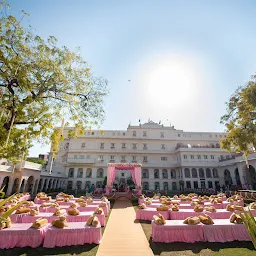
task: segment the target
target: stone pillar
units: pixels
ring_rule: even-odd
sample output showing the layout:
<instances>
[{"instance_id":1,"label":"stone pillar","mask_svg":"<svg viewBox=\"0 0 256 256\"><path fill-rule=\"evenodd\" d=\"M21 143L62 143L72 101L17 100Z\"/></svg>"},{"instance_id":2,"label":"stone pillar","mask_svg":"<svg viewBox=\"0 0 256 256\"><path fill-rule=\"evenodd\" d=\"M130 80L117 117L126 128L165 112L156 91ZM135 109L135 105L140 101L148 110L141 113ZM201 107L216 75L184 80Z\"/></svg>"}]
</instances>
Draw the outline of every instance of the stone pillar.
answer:
<instances>
[{"instance_id":1,"label":"stone pillar","mask_svg":"<svg viewBox=\"0 0 256 256\"><path fill-rule=\"evenodd\" d=\"M40 187L39 186L39 191L42 192L43 191L43 187L45 179L42 178L42 181Z\"/></svg>"},{"instance_id":2,"label":"stone pillar","mask_svg":"<svg viewBox=\"0 0 256 256\"><path fill-rule=\"evenodd\" d=\"M23 178L22 176L20 180L19 181L19 182L16 192L19 193L22 182Z\"/></svg>"}]
</instances>

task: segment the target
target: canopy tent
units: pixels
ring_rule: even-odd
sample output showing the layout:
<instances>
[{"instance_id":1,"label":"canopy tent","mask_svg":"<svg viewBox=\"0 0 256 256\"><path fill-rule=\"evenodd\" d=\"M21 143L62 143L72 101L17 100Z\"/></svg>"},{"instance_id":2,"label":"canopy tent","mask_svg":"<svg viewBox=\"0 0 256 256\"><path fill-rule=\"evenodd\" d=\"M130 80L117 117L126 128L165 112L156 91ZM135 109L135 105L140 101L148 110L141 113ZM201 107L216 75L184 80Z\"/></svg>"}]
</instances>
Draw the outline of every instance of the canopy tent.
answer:
<instances>
[{"instance_id":1,"label":"canopy tent","mask_svg":"<svg viewBox=\"0 0 256 256\"><path fill-rule=\"evenodd\" d=\"M107 184L106 193L107 195L111 193L113 183L115 179L116 171L119 170L130 170L132 175L132 178L138 190L138 194L141 194L141 164L119 163L110 163L108 164L107 179Z\"/></svg>"}]
</instances>

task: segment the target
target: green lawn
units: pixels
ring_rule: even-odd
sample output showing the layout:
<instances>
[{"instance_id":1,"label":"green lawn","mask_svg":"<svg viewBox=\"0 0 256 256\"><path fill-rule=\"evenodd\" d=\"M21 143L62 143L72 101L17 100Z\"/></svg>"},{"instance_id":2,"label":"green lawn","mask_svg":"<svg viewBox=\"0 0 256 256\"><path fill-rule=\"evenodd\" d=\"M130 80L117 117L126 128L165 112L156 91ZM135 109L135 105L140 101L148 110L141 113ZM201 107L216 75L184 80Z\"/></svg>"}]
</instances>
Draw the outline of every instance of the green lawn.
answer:
<instances>
[{"instance_id":1,"label":"green lawn","mask_svg":"<svg viewBox=\"0 0 256 256\"><path fill-rule=\"evenodd\" d=\"M253 246L252 242L241 242L237 241L225 243L220 243L198 242L193 244L187 243L156 243L152 242L151 234L152 232L151 221L144 221L140 220L142 221L138 221L141 225L149 243L152 250L155 256L179 256L183 255L188 256L192 255L209 256L256 256L256 251ZM136 201L132 201L135 210L138 209Z\"/></svg>"},{"instance_id":2,"label":"green lawn","mask_svg":"<svg viewBox=\"0 0 256 256\"><path fill-rule=\"evenodd\" d=\"M85 245L77 246L56 247L54 248L45 248L41 247L35 248L28 247L22 248L17 248L0 250L0 256L35 256L48 255L69 256L73 255L86 256L95 256L97 252L99 245L93 244L83 244ZM109 214L106 218L106 224L108 221L108 219L111 213L111 210L110 210ZM114 202L113 200L110 200L111 204L111 209L112 209ZM104 233L105 227L102 227L102 234Z\"/></svg>"}]
</instances>

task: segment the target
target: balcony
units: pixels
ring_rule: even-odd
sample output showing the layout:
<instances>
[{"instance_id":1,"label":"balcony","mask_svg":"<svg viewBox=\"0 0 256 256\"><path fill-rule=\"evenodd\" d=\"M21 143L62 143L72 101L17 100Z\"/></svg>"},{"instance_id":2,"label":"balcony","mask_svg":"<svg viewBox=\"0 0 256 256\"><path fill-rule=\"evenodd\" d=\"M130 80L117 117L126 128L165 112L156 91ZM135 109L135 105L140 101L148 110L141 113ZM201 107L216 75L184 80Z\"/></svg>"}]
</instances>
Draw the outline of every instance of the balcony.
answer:
<instances>
[{"instance_id":1,"label":"balcony","mask_svg":"<svg viewBox=\"0 0 256 256\"><path fill-rule=\"evenodd\" d=\"M95 163L95 159L79 159L71 158L67 158L67 163L71 163L86 164L93 164Z\"/></svg>"},{"instance_id":2,"label":"balcony","mask_svg":"<svg viewBox=\"0 0 256 256\"><path fill-rule=\"evenodd\" d=\"M112 159L108 162L112 163L115 163L115 160Z\"/></svg>"}]
</instances>

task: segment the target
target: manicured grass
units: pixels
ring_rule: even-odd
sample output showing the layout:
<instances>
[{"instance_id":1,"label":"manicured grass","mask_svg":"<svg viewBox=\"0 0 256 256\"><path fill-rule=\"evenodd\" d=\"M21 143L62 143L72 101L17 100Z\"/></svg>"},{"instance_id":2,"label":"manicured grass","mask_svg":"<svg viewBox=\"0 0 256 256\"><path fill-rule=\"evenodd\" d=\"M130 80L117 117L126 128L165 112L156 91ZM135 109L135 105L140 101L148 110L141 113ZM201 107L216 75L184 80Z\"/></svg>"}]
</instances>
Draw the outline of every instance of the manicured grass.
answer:
<instances>
[{"instance_id":1,"label":"manicured grass","mask_svg":"<svg viewBox=\"0 0 256 256\"><path fill-rule=\"evenodd\" d=\"M177 256L186 255L215 256L256 256L256 251L253 246L252 242L243 242L237 241L224 243L220 243L198 242L193 244L187 243L155 243L152 241L151 234L152 234L151 221L138 220L137 222L140 223L146 236L152 250L155 256ZM135 211L138 209L136 202L134 200L133 204Z\"/></svg>"},{"instance_id":2,"label":"manicured grass","mask_svg":"<svg viewBox=\"0 0 256 256\"><path fill-rule=\"evenodd\" d=\"M1 250L0 255L3 256L39 256L48 255L69 256L73 255L86 256L95 256L97 252L99 245L93 244L83 244L85 245L73 246L60 247L50 248L45 248L41 247L35 248L27 247L23 248L19 248L7 249ZM109 213L107 217L106 218L106 225L109 217L114 204L114 200L110 200L111 205ZM105 227L102 227L102 234L104 233Z\"/></svg>"}]
</instances>

